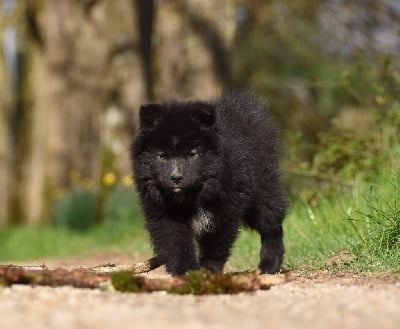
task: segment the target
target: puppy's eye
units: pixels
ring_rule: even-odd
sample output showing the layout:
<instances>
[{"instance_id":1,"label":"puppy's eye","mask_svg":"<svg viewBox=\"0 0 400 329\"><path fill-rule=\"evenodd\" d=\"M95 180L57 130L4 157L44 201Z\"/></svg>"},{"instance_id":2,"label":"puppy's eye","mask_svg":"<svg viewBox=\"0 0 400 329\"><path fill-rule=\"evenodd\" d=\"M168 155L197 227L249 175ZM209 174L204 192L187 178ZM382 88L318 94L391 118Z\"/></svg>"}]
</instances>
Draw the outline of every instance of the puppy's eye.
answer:
<instances>
[{"instance_id":1,"label":"puppy's eye","mask_svg":"<svg viewBox=\"0 0 400 329\"><path fill-rule=\"evenodd\" d=\"M160 152L157 153L157 158L160 160L165 160L166 158L166 153L160 151Z\"/></svg>"},{"instance_id":2,"label":"puppy's eye","mask_svg":"<svg viewBox=\"0 0 400 329\"><path fill-rule=\"evenodd\" d=\"M189 151L188 156L191 158L197 158L199 155L199 150L197 149L193 149Z\"/></svg>"}]
</instances>

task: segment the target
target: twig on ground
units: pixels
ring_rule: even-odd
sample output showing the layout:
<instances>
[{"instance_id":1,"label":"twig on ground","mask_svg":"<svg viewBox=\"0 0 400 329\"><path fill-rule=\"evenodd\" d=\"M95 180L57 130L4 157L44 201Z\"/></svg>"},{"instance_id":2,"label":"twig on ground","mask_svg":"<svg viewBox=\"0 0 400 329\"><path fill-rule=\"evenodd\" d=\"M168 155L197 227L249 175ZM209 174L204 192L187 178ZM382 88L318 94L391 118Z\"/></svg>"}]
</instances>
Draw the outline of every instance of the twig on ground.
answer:
<instances>
[{"instance_id":1,"label":"twig on ground","mask_svg":"<svg viewBox=\"0 0 400 329\"><path fill-rule=\"evenodd\" d=\"M128 271L133 274L137 274L146 273L159 267L165 264L156 257L152 257L142 262L131 265L123 265L117 266L114 264L106 264L93 267L90 269L94 272L107 273L113 272Z\"/></svg>"},{"instance_id":2,"label":"twig on ground","mask_svg":"<svg viewBox=\"0 0 400 329\"><path fill-rule=\"evenodd\" d=\"M199 295L210 294L233 294L254 291L261 289L267 289L274 285L281 284L287 281L287 276L283 274L271 275L260 275L256 272L241 274L212 273L205 270L192 271L183 276L151 278L143 275L136 275L130 270L121 270L121 268L137 269L141 271L162 265L152 258L145 262L138 265L128 266L96 266L97 272L93 272L93 268L68 270L60 268L51 269L44 267L28 267L8 265L0 265L0 285L8 286L14 284L25 284L57 287L68 285L79 288L96 288L129 292L142 292L165 291L178 294L195 294ZM119 269L110 273L109 268ZM106 271L102 272L103 267Z\"/></svg>"}]
</instances>

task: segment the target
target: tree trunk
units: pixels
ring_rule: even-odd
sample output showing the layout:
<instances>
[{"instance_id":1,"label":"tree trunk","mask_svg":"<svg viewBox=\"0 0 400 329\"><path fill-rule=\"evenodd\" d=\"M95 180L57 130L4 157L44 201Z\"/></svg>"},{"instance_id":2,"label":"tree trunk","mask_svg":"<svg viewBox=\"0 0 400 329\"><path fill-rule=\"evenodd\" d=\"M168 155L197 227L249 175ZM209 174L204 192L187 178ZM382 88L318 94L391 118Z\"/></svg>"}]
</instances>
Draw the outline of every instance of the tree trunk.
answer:
<instances>
[{"instance_id":1,"label":"tree trunk","mask_svg":"<svg viewBox=\"0 0 400 329\"><path fill-rule=\"evenodd\" d=\"M137 109L148 97L140 49L139 34L135 2L131 0L102 1L54 0L44 0L39 2L28 1L25 9L29 25L27 43L23 49L27 64L23 77L24 81L20 89L19 129L17 133L16 155L14 163L12 209L12 223L27 222L36 223L47 215L52 202L71 186L70 173L75 172L92 185L100 184L102 175L109 170L126 175L130 172L129 145L136 123Z\"/></svg>"},{"instance_id":2,"label":"tree trunk","mask_svg":"<svg viewBox=\"0 0 400 329\"><path fill-rule=\"evenodd\" d=\"M9 116L12 98L9 96L12 94L3 56L1 51L0 53L0 180L1 184L0 193L0 228L5 226L8 214L9 184L9 143Z\"/></svg>"},{"instance_id":3,"label":"tree trunk","mask_svg":"<svg viewBox=\"0 0 400 329\"><path fill-rule=\"evenodd\" d=\"M162 99L170 98L213 97L220 93L222 89L230 88L231 82L229 63L229 50L233 41L235 21L233 1L229 0L218 1L208 0L195 0L161 1L157 7L157 21L156 32L158 36L157 51L157 68L158 80L156 86L156 97Z\"/></svg>"},{"instance_id":4,"label":"tree trunk","mask_svg":"<svg viewBox=\"0 0 400 329\"><path fill-rule=\"evenodd\" d=\"M121 175L130 174L131 168L129 149L130 144L138 124L138 108L151 97L151 73L148 62L142 56L150 50L144 51L144 47L149 47L145 38L152 36L146 31L142 34L142 30L151 29L151 26L141 26L145 23L139 21L143 10L150 20L152 15L147 12L153 8L139 6L137 0L119 0L112 2L106 2L105 9L108 19L104 28L107 32L108 58L106 65L108 69L107 75L108 83L107 87L109 96L107 102L102 122L102 134L103 158L109 154L113 157L103 162L103 172L112 170Z\"/></svg>"}]
</instances>

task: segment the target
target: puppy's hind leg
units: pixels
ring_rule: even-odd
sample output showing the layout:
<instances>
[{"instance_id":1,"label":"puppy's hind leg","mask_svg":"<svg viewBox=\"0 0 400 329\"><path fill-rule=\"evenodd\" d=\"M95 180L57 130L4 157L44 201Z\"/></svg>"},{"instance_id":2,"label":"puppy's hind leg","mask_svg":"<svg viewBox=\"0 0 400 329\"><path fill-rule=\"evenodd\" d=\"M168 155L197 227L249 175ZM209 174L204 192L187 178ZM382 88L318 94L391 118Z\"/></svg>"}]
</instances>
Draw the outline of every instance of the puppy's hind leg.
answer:
<instances>
[{"instance_id":1,"label":"puppy's hind leg","mask_svg":"<svg viewBox=\"0 0 400 329\"><path fill-rule=\"evenodd\" d=\"M252 228L259 232L261 239L260 261L258 266L262 273L269 273L271 274L279 272L282 262L284 253L283 236L282 222L285 212L284 207L271 208L264 205L255 205L249 212L244 221Z\"/></svg>"}]
</instances>

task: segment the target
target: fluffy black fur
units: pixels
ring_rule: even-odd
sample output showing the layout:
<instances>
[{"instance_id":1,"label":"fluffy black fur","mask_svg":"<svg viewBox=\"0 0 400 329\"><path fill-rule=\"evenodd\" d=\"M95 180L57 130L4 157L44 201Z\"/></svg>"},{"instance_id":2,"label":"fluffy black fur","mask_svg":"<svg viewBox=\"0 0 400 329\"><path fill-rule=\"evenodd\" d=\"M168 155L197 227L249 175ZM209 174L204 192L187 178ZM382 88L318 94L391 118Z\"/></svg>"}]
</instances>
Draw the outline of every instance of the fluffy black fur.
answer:
<instances>
[{"instance_id":1,"label":"fluffy black fur","mask_svg":"<svg viewBox=\"0 0 400 329\"><path fill-rule=\"evenodd\" d=\"M136 185L140 195L155 254L166 266L168 273L181 274L189 270L203 267L213 271L221 271L228 258L241 221L260 233L262 242L259 267L263 273L274 273L279 271L284 252L282 222L285 215L286 205L280 189L278 158L278 134L263 106L253 93L246 91L227 94L215 101L171 102L143 105L140 110L140 130L132 147ZM199 247L199 256L196 256L195 239Z\"/></svg>"}]
</instances>

